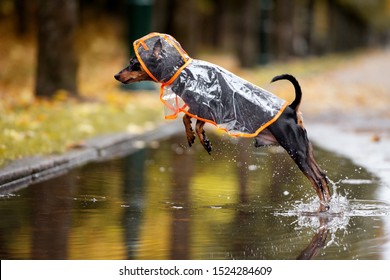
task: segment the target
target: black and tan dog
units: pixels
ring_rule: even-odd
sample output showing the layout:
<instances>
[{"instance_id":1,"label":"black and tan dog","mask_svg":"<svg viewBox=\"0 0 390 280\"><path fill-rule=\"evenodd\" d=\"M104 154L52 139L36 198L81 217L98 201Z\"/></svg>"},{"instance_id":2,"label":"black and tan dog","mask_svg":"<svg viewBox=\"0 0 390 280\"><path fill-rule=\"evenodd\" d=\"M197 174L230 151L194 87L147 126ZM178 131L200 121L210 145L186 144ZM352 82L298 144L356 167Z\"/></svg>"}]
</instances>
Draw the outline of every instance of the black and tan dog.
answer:
<instances>
[{"instance_id":1,"label":"black and tan dog","mask_svg":"<svg viewBox=\"0 0 390 280\"><path fill-rule=\"evenodd\" d=\"M294 85L296 97L294 101L290 104L274 95L242 79L219 66L203 61L190 58L177 41L170 35L158 33L152 33L134 42L134 49L136 56L131 59L128 66L115 75L115 79L125 84L130 83L149 80L161 83L161 90L160 99L165 104L169 114L166 118L174 118L180 112L184 113L183 121L185 126L187 139L190 146L194 143L195 135L191 126L191 118L197 118L196 133L207 152L211 153L212 147L205 133L203 127L206 122L212 123L233 136L248 137L254 137L256 147L268 145L280 145L285 149L301 170L311 182L320 200L319 211L323 212L329 209L328 203L331 197L326 176L314 159L312 146L309 141L298 109L301 101L302 94L300 86L296 79L291 75L285 74L273 78L272 82L284 79L289 81Z\"/></svg>"}]
</instances>

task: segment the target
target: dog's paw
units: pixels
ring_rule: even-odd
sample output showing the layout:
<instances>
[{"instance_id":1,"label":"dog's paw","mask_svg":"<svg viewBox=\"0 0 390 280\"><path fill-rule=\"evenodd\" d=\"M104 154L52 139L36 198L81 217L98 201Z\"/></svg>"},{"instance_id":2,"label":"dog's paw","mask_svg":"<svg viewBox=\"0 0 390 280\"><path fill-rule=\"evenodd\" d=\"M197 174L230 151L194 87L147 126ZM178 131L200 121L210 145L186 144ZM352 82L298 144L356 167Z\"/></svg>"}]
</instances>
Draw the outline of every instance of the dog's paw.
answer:
<instances>
[{"instance_id":1,"label":"dog's paw","mask_svg":"<svg viewBox=\"0 0 390 280\"><path fill-rule=\"evenodd\" d=\"M195 138L196 138L194 133L193 132L190 134L187 133L187 138L188 144L191 148L192 144L194 144L195 140Z\"/></svg>"},{"instance_id":2,"label":"dog's paw","mask_svg":"<svg viewBox=\"0 0 390 280\"><path fill-rule=\"evenodd\" d=\"M212 147L211 141L209 139L205 138L204 140L204 144L203 145L205 149L208 153L210 155L211 155Z\"/></svg>"}]
</instances>

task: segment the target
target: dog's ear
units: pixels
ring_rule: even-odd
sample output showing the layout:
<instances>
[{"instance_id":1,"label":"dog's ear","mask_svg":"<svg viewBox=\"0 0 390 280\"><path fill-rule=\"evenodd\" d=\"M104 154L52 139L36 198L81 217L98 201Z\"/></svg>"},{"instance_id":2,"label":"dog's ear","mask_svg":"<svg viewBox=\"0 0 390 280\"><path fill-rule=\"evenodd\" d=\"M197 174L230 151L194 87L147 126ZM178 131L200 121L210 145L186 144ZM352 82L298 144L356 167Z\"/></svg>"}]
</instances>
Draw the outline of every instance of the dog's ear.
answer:
<instances>
[{"instance_id":1,"label":"dog's ear","mask_svg":"<svg viewBox=\"0 0 390 280\"><path fill-rule=\"evenodd\" d=\"M155 60L159 60L161 57L162 45L161 38L159 38L156 42L153 48L153 56L157 59Z\"/></svg>"}]
</instances>

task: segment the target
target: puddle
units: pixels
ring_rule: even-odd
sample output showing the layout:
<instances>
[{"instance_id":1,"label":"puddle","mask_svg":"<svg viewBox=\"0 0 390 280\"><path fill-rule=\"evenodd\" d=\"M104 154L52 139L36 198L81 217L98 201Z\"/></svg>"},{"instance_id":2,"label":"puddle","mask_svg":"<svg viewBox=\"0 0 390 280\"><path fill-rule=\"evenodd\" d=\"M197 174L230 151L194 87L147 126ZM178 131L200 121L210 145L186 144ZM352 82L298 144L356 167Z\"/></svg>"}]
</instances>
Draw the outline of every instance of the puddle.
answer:
<instances>
[{"instance_id":1,"label":"puddle","mask_svg":"<svg viewBox=\"0 0 390 280\"><path fill-rule=\"evenodd\" d=\"M316 159L335 183L337 193L332 202L330 215L317 215L318 202L310 184L283 150L276 148L254 148L251 139L234 139L227 137L211 136L214 150L210 157L198 142L191 148L187 148L184 134L165 140L139 144L138 151L127 157L106 162L90 164L73 170L67 174L26 188L17 192L0 196L0 209L2 216L0 223L0 255L2 259L294 259L298 258L333 259L390 259L390 203L379 198L383 184L365 169L338 155L315 148Z\"/></svg>"}]
</instances>

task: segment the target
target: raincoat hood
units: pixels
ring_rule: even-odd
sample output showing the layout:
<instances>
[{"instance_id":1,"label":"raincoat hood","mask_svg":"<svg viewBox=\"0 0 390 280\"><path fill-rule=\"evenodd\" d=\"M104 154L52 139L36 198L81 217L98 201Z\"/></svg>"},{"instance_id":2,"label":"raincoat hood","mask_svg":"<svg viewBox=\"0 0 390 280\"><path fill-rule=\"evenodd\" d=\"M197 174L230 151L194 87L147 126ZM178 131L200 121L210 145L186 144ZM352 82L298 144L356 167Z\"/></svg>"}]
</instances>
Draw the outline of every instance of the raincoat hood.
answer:
<instances>
[{"instance_id":1,"label":"raincoat hood","mask_svg":"<svg viewBox=\"0 0 390 280\"><path fill-rule=\"evenodd\" d=\"M158 33L151 33L135 41L134 48L136 55L143 68L154 81L161 83L160 99L165 105L166 119L176 118L178 113L182 112L196 119L213 124L227 132L232 136L255 137L263 130L277 120L287 106L287 102L267 91L237 76L223 68L207 62L190 58L177 41L170 35Z\"/></svg>"},{"instance_id":2,"label":"raincoat hood","mask_svg":"<svg viewBox=\"0 0 390 280\"><path fill-rule=\"evenodd\" d=\"M175 74L179 74L182 69L191 61L191 59L178 42L171 36L167 34L163 34L154 32L147 35L137 40L133 44L135 53L140 63L144 69L153 80L165 84L169 84L176 77Z\"/></svg>"}]
</instances>

